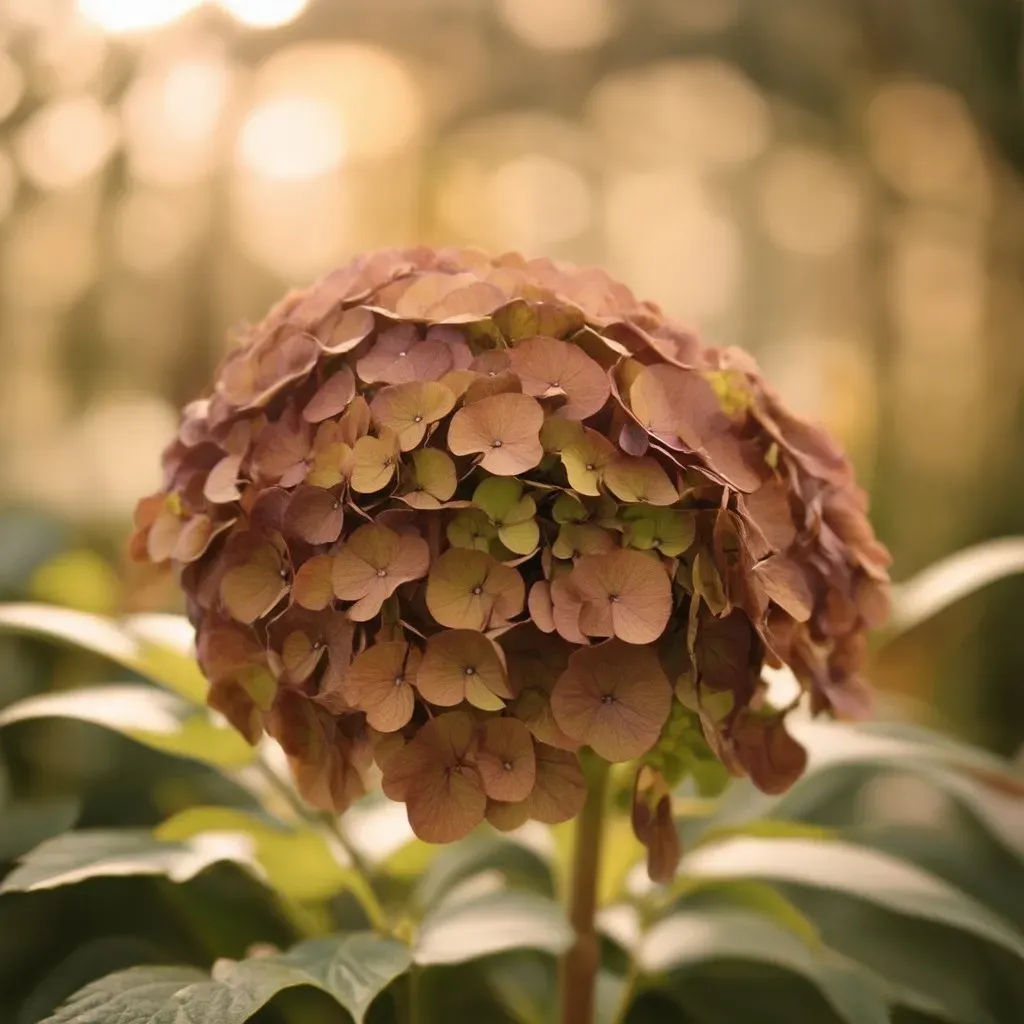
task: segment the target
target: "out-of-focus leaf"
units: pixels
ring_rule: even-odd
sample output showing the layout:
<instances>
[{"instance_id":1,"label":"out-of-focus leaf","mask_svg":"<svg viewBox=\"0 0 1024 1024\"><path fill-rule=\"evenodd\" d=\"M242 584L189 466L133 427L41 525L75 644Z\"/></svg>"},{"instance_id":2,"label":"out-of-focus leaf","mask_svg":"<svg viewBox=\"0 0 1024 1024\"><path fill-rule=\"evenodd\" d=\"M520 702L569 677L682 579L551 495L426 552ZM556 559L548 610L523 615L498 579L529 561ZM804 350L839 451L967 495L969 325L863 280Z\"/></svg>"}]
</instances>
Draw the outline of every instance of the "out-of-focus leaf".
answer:
<instances>
[{"instance_id":1,"label":"out-of-focus leaf","mask_svg":"<svg viewBox=\"0 0 1024 1024\"><path fill-rule=\"evenodd\" d=\"M319 989L335 999L360 1024L373 1000L410 965L408 949L398 942L363 933L307 940L285 953L220 965L214 980L190 968L132 968L96 981L78 992L44 1024L181 1024L185 1022L216 1022L220 1024L242 1024L285 989L303 986Z\"/></svg>"},{"instance_id":2,"label":"out-of-focus leaf","mask_svg":"<svg viewBox=\"0 0 1024 1024\"><path fill-rule=\"evenodd\" d=\"M172 693L143 684L111 684L74 690L37 695L15 703L0 711L0 726L33 719L64 718L88 722L117 731L139 742L167 753L200 761L220 767L237 767L253 762L255 753L236 730L214 718L206 709L191 703Z\"/></svg>"},{"instance_id":3,"label":"out-of-focus leaf","mask_svg":"<svg viewBox=\"0 0 1024 1024\"><path fill-rule=\"evenodd\" d=\"M556 973L554 963L550 958L527 951L518 952L492 957L479 968L496 996L511 1015L522 1024L547 1024L553 1007L557 1004Z\"/></svg>"},{"instance_id":4,"label":"out-of-focus leaf","mask_svg":"<svg viewBox=\"0 0 1024 1024\"><path fill-rule=\"evenodd\" d=\"M560 906L552 900L532 893L502 891L463 901L444 902L423 920L413 952L414 961L422 965L459 963L514 949L535 949L557 955L565 951L573 941L572 930Z\"/></svg>"},{"instance_id":5,"label":"out-of-focus leaf","mask_svg":"<svg viewBox=\"0 0 1024 1024\"><path fill-rule=\"evenodd\" d=\"M61 641L103 656L196 702L204 701L207 686L194 660L181 651L180 641L183 631L176 617L141 616L121 622L101 616L44 604L23 603L0 605L0 628Z\"/></svg>"},{"instance_id":6,"label":"out-of-focus leaf","mask_svg":"<svg viewBox=\"0 0 1024 1024\"><path fill-rule=\"evenodd\" d=\"M711 909L739 909L759 914L797 937L810 949L820 948L821 940L815 925L785 896L771 885L754 881L719 880L684 877L673 885L673 895L679 898L678 909L694 910Z\"/></svg>"},{"instance_id":7,"label":"out-of-focus leaf","mask_svg":"<svg viewBox=\"0 0 1024 1024\"><path fill-rule=\"evenodd\" d=\"M761 818L733 825L707 829L701 835L699 843L715 842L735 836L748 836L760 838L799 838L821 840L829 840L836 836L835 830L803 822L769 818Z\"/></svg>"},{"instance_id":8,"label":"out-of-focus leaf","mask_svg":"<svg viewBox=\"0 0 1024 1024\"><path fill-rule=\"evenodd\" d=\"M0 863L12 861L45 840L66 830L74 824L79 812L79 804L77 800L69 798L48 799L10 805L0 809Z\"/></svg>"},{"instance_id":9,"label":"out-of-focus leaf","mask_svg":"<svg viewBox=\"0 0 1024 1024\"><path fill-rule=\"evenodd\" d=\"M471 836L460 842L446 847L433 859L415 887L415 900L419 906L429 910L457 886L480 873L497 871L513 882L520 882L546 896L554 895L549 865L536 853L519 842L485 834Z\"/></svg>"},{"instance_id":10,"label":"out-of-focus leaf","mask_svg":"<svg viewBox=\"0 0 1024 1024\"><path fill-rule=\"evenodd\" d=\"M792 720L787 727L808 752L808 765L804 777L787 793L776 795L764 794L748 783L741 782L731 786L712 815L705 820L705 832L736 826L747 827L752 820L785 817L804 801L806 793L817 777L830 769L844 767L880 768L911 772L928 777L941 786L954 773L977 779L984 786L1011 789L1024 785L1024 780L1004 761L995 756L917 726L889 723L861 723L857 725L834 722Z\"/></svg>"},{"instance_id":11,"label":"out-of-focus leaf","mask_svg":"<svg viewBox=\"0 0 1024 1024\"><path fill-rule=\"evenodd\" d=\"M159 840L170 842L182 842L204 833L239 833L251 837L256 859L275 888L285 895L300 902L327 899L348 885L353 877L345 851L338 845L333 846L324 834L305 825L288 826L240 810L217 807L193 807L181 812L158 827L154 833Z\"/></svg>"},{"instance_id":12,"label":"out-of-focus leaf","mask_svg":"<svg viewBox=\"0 0 1024 1024\"><path fill-rule=\"evenodd\" d=\"M94 979L138 965L159 962L162 951L153 943L132 935L103 935L77 947L42 978L21 1002L17 1018L12 1024L35 1024L50 1014L74 993Z\"/></svg>"},{"instance_id":13,"label":"out-of-focus leaf","mask_svg":"<svg viewBox=\"0 0 1024 1024\"><path fill-rule=\"evenodd\" d=\"M648 931L638 951L638 962L644 973L653 974L694 970L699 965L713 961L751 961L771 965L801 976L814 984L839 1016L852 1024L889 1024L887 1001L881 985L866 971L828 951L815 951L803 943L790 932L773 924L762 916L745 911L720 909L715 911L679 911L659 922Z\"/></svg>"},{"instance_id":14,"label":"out-of-focus leaf","mask_svg":"<svg viewBox=\"0 0 1024 1024\"><path fill-rule=\"evenodd\" d=\"M185 616L160 613L145 613L128 616L119 621L128 633L138 641L147 677L172 689L189 699L201 703L205 702L208 684L197 663L195 656L195 629Z\"/></svg>"},{"instance_id":15,"label":"out-of-focus leaf","mask_svg":"<svg viewBox=\"0 0 1024 1024\"><path fill-rule=\"evenodd\" d=\"M827 891L786 886L796 904L815 921L826 945L845 956L850 957L885 979L894 1002L937 1019L963 1024L996 1024L1024 1019L1024 974L1012 954L995 949L988 943L965 932L936 926L932 921L895 914L866 901Z\"/></svg>"},{"instance_id":16,"label":"out-of-focus leaf","mask_svg":"<svg viewBox=\"0 0 1024 1024\"><path fill-rule=\"evenodd\" d=\"M178 992L206 977L204 973L196 968L181 966L147 966L131 968L109 975L82 988L69 1001L47 1020L44 1024L110 1024L115 1021L119 1024L151 1024Z\"/></svg>"},{"instance_id":17,"label":"out-of-focus leaf","mask_svg":"<svg viewBox=\"0 0 1024 1024\"><path fill-rule=\"evenodd\" d=\"M898 635L927 620L958 600L995 581L1024 571L1024 537L1005 537L967 548L929 567L911 579L893 587L893 607L888 627L889 635Z\"/></svg>"},{"instance_id":18,"label":"out-of-focus leaf","mask_svg":"<svg viewBox=\"0 0 1024 1024\"><path fill-rule=\"evenodd\" d=\"M262 876L262 870L253 858L253 840L239 833L209 832L196 835L184 842L165 842L142 830L84 830L64 834L47 840L25 855L0 885L0 893L36 891L74 884L91 878L136 875L161 875L175 882L185 882L217 862L228 861L238 863L258 876Z\"/></svg>"},{"instance_id":19,"label":"out-of-focus leaf","mask_svg":"<svg viewBox=\"0 0 1024 1024\"><path fill-rule=\"evenodd\" d=\"M927 919L977 936L1008 950L1024 960L1024 938L999 917L952 886L914 866L877 851L843 842L823 842L799 839L736 838L697 849L683 859L680 874L706 878L757 878L832 890L873 902L891 911Z\"/></svg>"}]
</instances>

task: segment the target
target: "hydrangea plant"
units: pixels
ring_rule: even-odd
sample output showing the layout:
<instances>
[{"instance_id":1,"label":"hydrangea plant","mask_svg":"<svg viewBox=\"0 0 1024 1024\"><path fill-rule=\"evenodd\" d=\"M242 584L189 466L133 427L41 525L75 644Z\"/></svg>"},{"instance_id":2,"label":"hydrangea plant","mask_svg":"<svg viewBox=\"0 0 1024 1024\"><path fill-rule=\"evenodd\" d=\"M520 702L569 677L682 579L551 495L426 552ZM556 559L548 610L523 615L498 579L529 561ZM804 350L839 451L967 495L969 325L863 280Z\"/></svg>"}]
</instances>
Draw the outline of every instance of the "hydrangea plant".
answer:
<instances>
[{"instance_id":1,"label":"hydrangea plant","mask_svg":"<svg viewBox=\"0 0 1024 1024\"><path fill-rule=\"evenodd\" d=\"M287 299L226 358L212 397L190 406L166 458L166 487L140 506L133 551L147 561L178 566L192 617L142 613L115 620L41 604L0 604L0 629L61 641L119 665L128 678L28 695L0 709L0 739L36 751L61 742L109 756L115 800L83 806L0 789L0 1019L51 1024L234 1024L348 1019L376 1024L479 1020L520 1024L643 1024L777 1020L838 1024L1008 1024L1024 1019L1024 853L1019 766L908 724L812 721L809 712L854 717L869 708L861 673L865 630L887 611L886 552L873 538L846 462L823 434L787 413L742 354L707 348L600 273L468 252L412 251L374 255ZM958 554L893 589L894 612L875 649L972 590L1024 568L1024 540L1006 537ZM800 707L761 682L766 666L788 666ZM133 742L99 746L63 718L122 734Z\"/></svg>"},{"instance_id":2,"label":"hydrangea plant","mask_svg":"<svg viewBox=\"0 0 1024 1024\"><path fill-rule=\"evenodd\" d=\"M211 703L253 744L266 732L282 745L301 795L315 807L339 814L379 779L386 796L405 803L414 834L431 844L458 841L486 820L499 830L571 820L584 809L588 785L579 752L597 764L636 762L632 823L656 882L672 878L680 855L669 795L684 774L717 762L769 794L785 791L803 772L807 754L786 729L786 711L767 702L762 669L788 666L809 696L812 711L857 717L871 706L862 672L866 630L886 619L889 553L874 537L850 464L829 435L789 412L742 350L710 347L607 275L538 259L422 248L375 252L286 297L259 323L243 330L217 372L213 395L190 404L164 457L164 486L139 504L131 550L140 558L179 570Z\"/></svg>"}]
</instances>

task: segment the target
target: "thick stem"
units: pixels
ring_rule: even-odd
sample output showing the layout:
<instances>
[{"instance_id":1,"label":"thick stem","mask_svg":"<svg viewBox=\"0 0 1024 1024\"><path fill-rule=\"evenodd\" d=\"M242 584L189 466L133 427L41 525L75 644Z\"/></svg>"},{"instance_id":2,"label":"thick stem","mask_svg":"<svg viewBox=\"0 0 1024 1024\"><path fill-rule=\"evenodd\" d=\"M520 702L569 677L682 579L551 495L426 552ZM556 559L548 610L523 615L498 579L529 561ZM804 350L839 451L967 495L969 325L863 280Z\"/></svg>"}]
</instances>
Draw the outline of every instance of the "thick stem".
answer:
<instances>
[{"instance_id":1,"label":"thick stem","mask_svg":"<svg viewBox=\"0 0 1024 1024\"><path fill-rule=\"evenodd\" d=\"M594 923L609 769L606 762L584 751L584 766L588 785L587 798L576 824L575 847L572 874L570 881L570 921L576 933L576 941L563 957L560 972L561 1004L561 1024L594 1024L595 986L600 957L600 946Z\"/></svg>"}]
</instances>

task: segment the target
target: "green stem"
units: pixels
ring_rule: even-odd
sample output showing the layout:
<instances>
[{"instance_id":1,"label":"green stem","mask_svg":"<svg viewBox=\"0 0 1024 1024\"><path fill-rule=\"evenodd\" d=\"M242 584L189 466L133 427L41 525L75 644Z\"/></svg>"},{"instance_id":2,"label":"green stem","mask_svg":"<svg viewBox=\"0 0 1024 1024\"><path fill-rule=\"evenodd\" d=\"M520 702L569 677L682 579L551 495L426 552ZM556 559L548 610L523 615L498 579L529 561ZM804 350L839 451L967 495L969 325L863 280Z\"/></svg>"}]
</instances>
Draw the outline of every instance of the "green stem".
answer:
<instances>
[{"instance_id":1,"label":"green stem","mask_svg":"<svg viewBox=\"0 0 1024 1024\"><path fill-rule=\"evenodd\" d=\"M586 801L576 823L575 846L570 888L570 921L576 934L576 941L563 957L560 966L561 1024L593 1024L594 1016L596 978L600 960L600 946L594 922L597 905L597 892L609 771L607 763L584 751L584 765L588 787Z\"/></svg>"},{"instance_id":2,"label":"green stem","mask_svg":"<svg viewBox=\"0 0 1024 1024\"><path fill-rule=\"evenodd\" d=\"M390 933L390 925L386 914L372 887L369 867L348 840L337 818L333 815L321 814L306 806L294 789L285 781L269 763L262 758L257 758L257 766L262 776L271 788L284 799L296 817L321 833L328 832L333 840L339 844L346 853L352 869L351 892L359 903L374 929L385 934Z\"/></svg>"}]
</instances>

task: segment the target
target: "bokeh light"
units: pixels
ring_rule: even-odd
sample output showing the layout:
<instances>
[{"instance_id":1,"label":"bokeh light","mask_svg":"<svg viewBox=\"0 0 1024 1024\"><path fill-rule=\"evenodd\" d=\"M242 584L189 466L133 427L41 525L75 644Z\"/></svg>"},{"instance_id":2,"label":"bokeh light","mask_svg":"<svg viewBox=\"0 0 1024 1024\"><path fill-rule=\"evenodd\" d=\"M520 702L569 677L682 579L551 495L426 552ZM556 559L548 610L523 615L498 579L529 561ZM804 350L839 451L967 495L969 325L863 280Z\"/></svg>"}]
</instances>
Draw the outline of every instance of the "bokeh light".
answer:
<instances>
[{"instance_id":1,"label":"bokeh light","mask_svg":"<svg viewBox=\"0 0 1024 1024\"><path fill-rule=\"evenodd\" d=\"M788 146L777 149L771 156L763 174L760 197L761 211L768 233L780 247L802 255L823 256L836 252L854 241L862 213L862 193L855 174L839 157L805 146Z\"/></svg>"},{"instance_id":2,"label":"bokeh light","mask_svg":"<svg viewBox=\"0 0 1024 1024\"><path fill-rule=\"evenodd\" d=\"M263 29L276 28L290 23L298 18L308 6L309 0L218 0L221 7L245 26Z\"/></svg>"},{"instance_id":3,"label":"bokeh light","mask_svg":"<svg viewBox=\"0 0 1024 1024\"><path fill-rule=\"evenodd\" d=\"M113 153L119 135L116 118L95 98L88 95L75 95L55 99L35 113L18 134L16 141L16 153L29 179L42 189L62 189L74 187L98 172Z\"/></svg>"},{"instance_id":4,"label":"bokeh light","mask_svg":"<svg viewBox=\"0 0 1024 1024\"><path fill-rule=\"evenodd\" d=\"M254 86L256 103L261 105L279 96L306 96L333 111L338 123L337 133L347 141L348 151L357 159L378 159L394 155L412 143L421 124L422 112L419 91L405 63L394 54L375 46L359 43L307 43L280 49L258 69ZM308 111L299 117L320 117Z\"/></svg>"},{"instance_id":5,"label":"bokeh light","mask_svg":"<svg viewBox=\"0 0 1024 1024\"><path fill-rule=\"evenodd\" d=\"M158 62L141 73L128 87L121 109L130 166L134 175L145 181L173 185L199 180L209 174L217 164L220 155L221 129L232 90L232 71L216 46L195 48L190 56Z\"/></svg>"},{"instance_id":6,"label":"bokeh light","mask_svg":"<svg viewBox=\"0 0 1024 1024\"><path fill-rule=\"evenodd\" d=\"M734 66L715 59L697 58L667 62L608 77L594 89L590 114L611 158L651 165L672 161L718 166L742 164L756 157L768 144L771 128L768 106L753 84Z\"/></svg>"},{"instance_id":7,"label":"bokeh light","mask_svg":"<svg viewBox=\"0 0 1024 1024\"><path fill-rule=\"evenodd\" d=\"M121 199L115 213L114 232L117 251L125 267L142 274L160 274L184 254L197 237L202 223L195 203L162 189L137 186Z\"/></svg>"},{"instance_id":8,"label":"bokeh light","mask_svg":"<svg viewBox=\"0 0 1024 1024\"><path fill-rule=\"evenodd\" d=\"M586 229L591 219L592 200L590 187L582 174L568 163L538 153L526 153L502 164L493 172L488 183L487 196L496 213L496 229L511 247L533 252L542 250L545 245L562 241L577 235Z\"/></svg>"},{"instance_id":9,"label":"bokeh light","mask_svg":"<svg viewBox=\"0 0 1024 1024\"><path fill-rule=\"evenodd\" d=\"M333 108L318 97L299 93L284 93L271 98L253 108L242 125L236 146L236 160L241 167L252 173L271 180L296 181L312 179L337 169L345 158L346 144L344 125Z\"/></svg>"},{"instance_id":10,"label":"bokeh light","mask_svg":"<svg viewBox=\"0 0 1024 1024\"><path fill-rule=\"evenodd\" d=\"M572 50L590 48L598 45L608 38L615 26L614 10L609 0L498 0L498 9L502 18L513 32L530 45L543 50Z\"/></svg>"},{"instance_id":11,"label":"bokeh light","mask_svg":"<svg viewBox=\"0 0 1024 1024\"><path fill-rule=\"evenodd\" d=\"M619 275L630 282L639 294L655 296L667 311L700 326L724 310L737 293L742 266L742 248L738 230L732 219L716 208L711 196L698 180L667 172L631 172L614 176L605 196L605 215L609 261Z\"/></svg>"},{"instance_id":12,"label":"bokeh light","mask_svg":"<svg viewBox=\"0 0 1024 1024\"><path fill-rule=\"evenodd\" d=\"M199 6L203 0L77 0L77 9L83 18L110 33L129 33L149 31L168 26Z\"/></svg>"},{"instance_id":13,"label":"bokeh light","mask_svg":"<svg viewBox=\"0 0 1024 1024\"><path fill-rule=\"evenodd\" d=\"M883 174L898 188L916 198L963 196L984 202L986 195L986 182L977 133L963 100L949 89L923 81L908 80L885 86L877 92L866 111L866 124L872 156Z\"/></svg>"}]
</instances>

